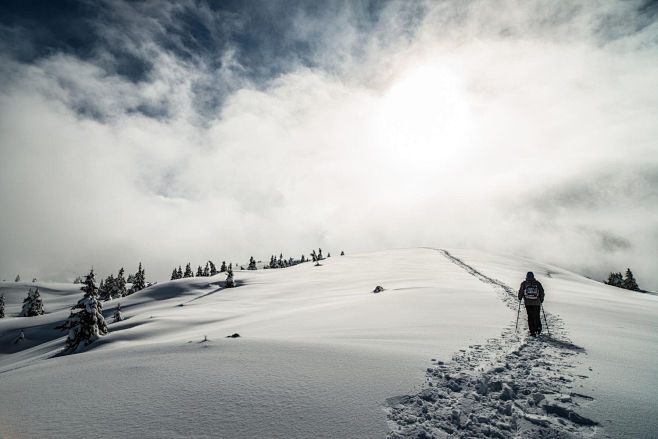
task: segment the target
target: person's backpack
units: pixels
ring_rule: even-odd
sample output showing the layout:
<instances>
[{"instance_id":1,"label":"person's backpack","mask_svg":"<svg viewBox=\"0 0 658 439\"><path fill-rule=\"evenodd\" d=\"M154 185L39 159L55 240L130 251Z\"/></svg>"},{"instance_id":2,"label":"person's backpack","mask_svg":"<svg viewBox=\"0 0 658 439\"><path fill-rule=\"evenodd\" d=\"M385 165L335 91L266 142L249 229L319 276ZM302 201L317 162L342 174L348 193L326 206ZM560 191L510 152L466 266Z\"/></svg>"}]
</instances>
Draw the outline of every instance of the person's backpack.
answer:
<instances>
[{"instance_id":1,"label":"person's backpack","mask_svg":"<svg viewBox=\"0 0 658 439\"><path fill-rule=\"evenodd\" d=\"M539 288L537 284L533 283L526 285L525 292L525 298L530 300L534 300L539 299Z\"/></svg>"}]
</instances>

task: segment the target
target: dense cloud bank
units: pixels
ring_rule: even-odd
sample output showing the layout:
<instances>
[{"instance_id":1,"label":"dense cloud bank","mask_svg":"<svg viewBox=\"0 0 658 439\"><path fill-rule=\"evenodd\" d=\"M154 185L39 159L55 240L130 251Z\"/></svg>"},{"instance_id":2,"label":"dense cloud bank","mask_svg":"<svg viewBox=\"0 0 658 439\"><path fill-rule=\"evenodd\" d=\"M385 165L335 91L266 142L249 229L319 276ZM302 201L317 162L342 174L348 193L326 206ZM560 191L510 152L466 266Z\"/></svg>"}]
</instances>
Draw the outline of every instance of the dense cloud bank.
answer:
<instances>
[{"instance_id":1,"label":"dense cloud bank","mask_svg":"<svg viewBox=\"0 0 658 439\"><path fill-rule=\"evenodd\" d=\"M71 278L93 266L102 274L143 262L151 279L164 279L181 262L229 259L242 262L281 251L287 255L317 247L355 251L420 245L481 247L561 264L598 278L631 265L641 286L658 289L655 265L658 236L658 155L656 151L658 96L658 26L655 5L638 2L424 2L335 2L321 6L304 2L223 2L221 7L203 2L104 2L45 3L36 11L24 2L3 4L0 14L1 67L0 102L0 277Z\"/></svg>"}]
</instances>

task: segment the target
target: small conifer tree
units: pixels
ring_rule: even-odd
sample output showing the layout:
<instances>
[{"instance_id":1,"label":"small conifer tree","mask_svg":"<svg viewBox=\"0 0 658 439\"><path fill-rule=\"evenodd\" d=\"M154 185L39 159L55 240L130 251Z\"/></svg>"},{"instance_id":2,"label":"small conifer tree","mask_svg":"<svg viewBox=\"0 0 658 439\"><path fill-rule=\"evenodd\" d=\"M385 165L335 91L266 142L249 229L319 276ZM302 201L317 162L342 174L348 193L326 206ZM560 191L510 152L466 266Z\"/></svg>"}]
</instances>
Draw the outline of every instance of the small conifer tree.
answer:
<instances>
[{"instance_id":1,"label":"small conifer tree","mask_svg":"<svg viewBox=\"0 0 658 439\"><path fill-rule=\"evenodd\" d=\"M255 270L257 269L256 264L256 262L253 256L251 258L250 256L250 261L248 266L248 270Z\"/></svg>"},{"instance_id":2,"label":"small conifer tree","mask_svg":"<svg viewBox=\"0 0 658 439\"><path fill-rule=\"evenodd\" d=\"M170 280L174 280L178 279L177 274L177 270L175 267L172 272Z\"/></svg>"},{"instance_id":3,"label":"small conifer tree","mask_svg":"<svg viewBox=\"0 0 658 439\"><path fill-rule=\"evenodd\" d=\"M28 292L28 296L24 299L23 304L22 311L20 315L24 317L30 317L44 314L45 312L43 307L43 303L39 293L38 288L34 289L30 288Z\"/></svg>"},{"instance_id":4,"label":"small conifer tree","mask_svg":"<svg viewBox=\"0 0 658 439\"><path fill-rule=\"evenodd\" d=\"M320 260L324 259L322 255L322 251L320 248L317 256L317 259Z\"/></svg>"},{"instance_id":5,"label":"small conifer tree","mask_svg":"<svg viewBox=\"0 0 658 439\"><path fill-rule=\"evenodd\" d=\"M617 287L622 288L623 286L623 280L622 275L621 273L617 273L611 272L606 283L606 284Z\"/></svg>"},{"instance_id":6,"label":"small conifer tree","mask_svg":"<svg viewBox=\"0 0 658 439\"><path fill-rule=\"evenodd\" d=\"M69 317L62 325L56 327L55 329L65 330L69 331L66 343L66 351L74 352L82 342L86 346L92 343L102 335L107 334L107 326L102 314L102 304L98 299L98 289L96 285L93 268L86 277L84 284L81 290L85 293L83 298L73 307Z\"/></svg>"},{"instance_id":7,"label":"small conifer tree","mask_svg":"<svg viewBox=\"0 0 658 439\"><path fill-rule=\"evenodd\" d=\"M304 254L303 253L300 260L302 264L303 263L306 262L306 259Z\"/></svg>"},{"instance_id":8,"label":"small conifer tree","mask_svg":"<svg viewBox=\"0 0 658 439\"><path fill-rule=\"evenodd\" d=\"M21 278L20 279L20 275L17 275L15 279L15 282L19 282Z\"/></svg>"},{"instance_id":9,"label":"small conifer tree","mask_svg":"<svg viewBox=\"0 0 658 439\"><path fill-rule=\"evenodd\" d=\"M122 321L123 320L120 303L118 303L117 306L116 310L113 316L114 322Z\"/></svg>"},{"instance_id":10,"label":"small conifer tree","mask_svg":"<svg viewBox=\"0 0 658 439\"><path fill-rule=\"evenodd\" d=\"M623 282L622 287L626 289L634 291L638 291L639 287L630 269L631 268L627 268Z\"/></svg>"},{"instance_id":11,"label":"small conifer tree","mask_svg":"<svg viewBox=\"0 0 658 439\"><path fill-rule=\"evenodd\" d=\"M126 289L126 280L124 277L125 272L123 267L119 270L117 278L114 281L112 290L111 291L111 298L119 298L127 295L128 293Z\"/></svg>"},{"instance_id":12,"label":"small conifer tree","mask_svg":"<svg viewBox=\"0 0 658 439\"><path fill-rule=\"evenodd\" d=\"M183 272L181 266L179 265L177 272L177 279L179 279L183 278Z\"/></svg>"},{"instance_id":13,"label":"small conifer tree","mask_svg":"<svg viewBox=\"0 0 658 439\"><path fill-rule=\"evenodd\" d=\"M344 251L341 251L340 256L344 256L345 255Z\"/></svg>"},{"instance_id":14,"label":"small conifer tree","mask_svg":"<svg viewBox=\"0 0 658 439\"><path fill-rule=\"evenodd\" d=\"M199 264L196 274L197 277L203 276L203 272L201 267Z\"/></svg>"},{"instance_id":15,"label":"small conifer tree","mask_svg":"<svg viewBox=\"0 0 658 439\"><path fill-rule=\"evenodd\" d=\"M313 262L317 262L318 258L317 259L317 255L314 249L313 249L311 254L312 260Z\"/></svg>"},{"instance_id":16,"label":"small conifer tree","mask_svg":"<svg viewBox=\"0 0 658 439\"><path fill-rule=\"evenodd\" d=\"M188 261L188 265L187 263L186 268L184 274L184 278L186 278L193 277L193 273L191 267L191 265Z\"/></svg>"},{"instance_id":17,"label":"small conifer tree","mask_svg":"<svg viewBox=\"0 0 658 439\"><path fill-rule=\"evenodd\" d=\"M225 286L226 288L230 288L235 287L235 283L233 275L233 272L231 267L230 266L227 272L227 277L225 282Z\"/></svg>"},{"instance_id":18,"label":"small conifer tree","mask_svg":"<svg viewBox=\"0 0 658 439\"><path fill-rule=\"evenodd\" d=\"M210 266L210 276L215 276L218 272L215 265L212 261L208 261L208 262Z\"/></svg>"},{"instance_id":19,"label":"small conifer tree","mask_svg":"<svg viewBox=\"0 0 658 439\"><path fill-rule=\"evenodd\" d=\"M209 263L207 262L204 268L203 272L203 276L206 277L210 276L210 272Z\"/></svg>"},{"instance_id":20,"label":"small conifer tree","mask_svg":"<svg viewBox=\"0 0 658 439\"><path fill-rule=\"evenodd\" d=\"M145 271L143 270L141 262L140 261L137 273L135 273L134 280L132 288L133 292L136 292L146 288Z\"/></svg>"},{"instance_id":21,"label":"small conifer tree","mask_svg":"<svg viewBox=\"0 0 658 439\"><path fill-rule=\"evenodd\" d=\"M220 268L220 272L226 272L227 270L226 262L224 261L223 261Z\"/></svg>"}]
</instances>

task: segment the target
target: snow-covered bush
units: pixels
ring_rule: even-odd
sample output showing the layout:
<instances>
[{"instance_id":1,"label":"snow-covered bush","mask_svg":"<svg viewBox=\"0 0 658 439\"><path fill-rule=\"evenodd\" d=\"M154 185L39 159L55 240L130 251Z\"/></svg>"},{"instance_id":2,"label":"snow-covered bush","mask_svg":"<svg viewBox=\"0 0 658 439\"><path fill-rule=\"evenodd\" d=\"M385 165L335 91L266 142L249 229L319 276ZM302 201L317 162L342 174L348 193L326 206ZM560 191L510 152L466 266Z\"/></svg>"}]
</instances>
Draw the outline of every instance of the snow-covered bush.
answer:
<instances>
[{"instance_id":1,"label":"snow-covered bush","mask_svg":"<svg viewBox=\"0 0 658 439\"><path fill-rule=\"evenodd\" d=\"M102 304L99 300L98 295L98 289L96 285L94 273L92 269L84 281L84 285L81 289L85 294L72 309L70 317L61 325L54 329L69 330L66 342L66 351L75 351L82 342L85 347L92 343L102 335L107 334L107 326L102 314Z\"/></svg>"},{"instance_id":2,"label":"snow-covered bush","mask_svg":"<svg viewBox=\"0 0 658 439\"><path fill-rule=\"evenodd\" d=\"M38 288L34 289L30 288L28 292L28 296L24 299L23 304L22 310L20 315L24 317L29 317L34 316L41 315L45 313L42 300L39 293Z\"/></svg>"}]
</instances>

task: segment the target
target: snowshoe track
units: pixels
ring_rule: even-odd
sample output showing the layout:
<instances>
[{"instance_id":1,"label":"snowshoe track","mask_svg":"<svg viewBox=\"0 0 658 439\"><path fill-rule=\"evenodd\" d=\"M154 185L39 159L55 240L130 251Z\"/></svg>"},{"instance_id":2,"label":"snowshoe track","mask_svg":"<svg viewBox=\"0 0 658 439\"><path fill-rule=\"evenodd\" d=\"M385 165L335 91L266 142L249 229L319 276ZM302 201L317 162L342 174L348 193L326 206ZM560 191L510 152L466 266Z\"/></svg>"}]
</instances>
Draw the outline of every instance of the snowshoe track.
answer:
<instances>
[{"instance_id":1,"label":"snowshoe track","mask_svg":"<svg viewBox=\"0 0 658 439\"><path fill-rule=\"evenodd\" d=\"M388 399L389 439L414 438L564 438L607 437L597 422L577 413L578 408L591 402L592 398L574 391L578 380L585 377L575 375L572 370L579 354L585 351L569 341L562 320L547 313L552 337L543 336L534 338L516 333L514 321L496 338L490 339L483 345L473 345L455 354L449 363L437 362L427 370L425 389L415 395L407 395ZM481 281L492 285L499 293L501 299L516 313L518 305L516 292L502 282L486 276L444 250L438 250L447 258Z\"/></svg>"}]
</instances>

